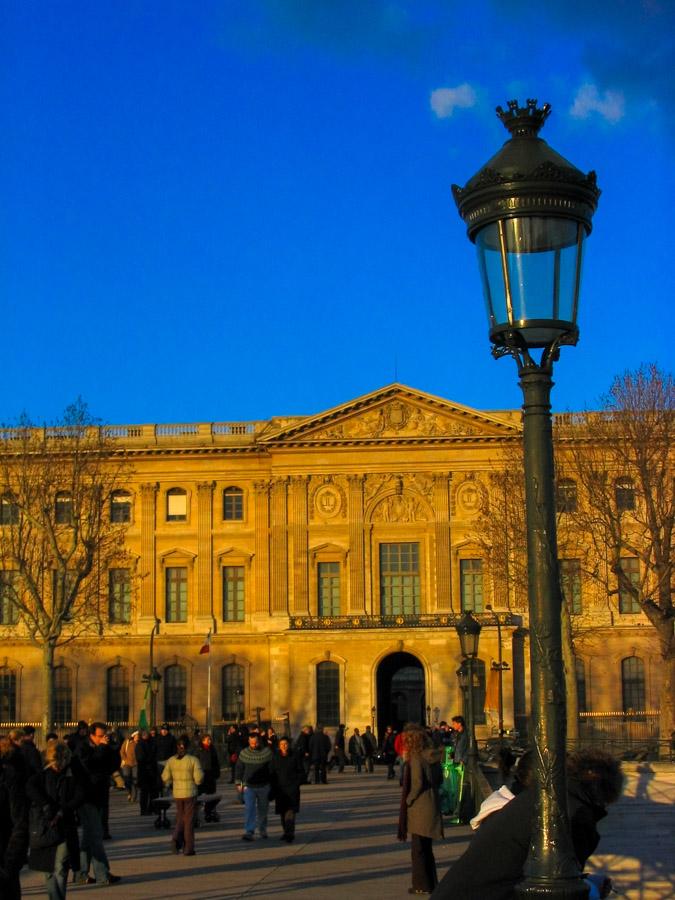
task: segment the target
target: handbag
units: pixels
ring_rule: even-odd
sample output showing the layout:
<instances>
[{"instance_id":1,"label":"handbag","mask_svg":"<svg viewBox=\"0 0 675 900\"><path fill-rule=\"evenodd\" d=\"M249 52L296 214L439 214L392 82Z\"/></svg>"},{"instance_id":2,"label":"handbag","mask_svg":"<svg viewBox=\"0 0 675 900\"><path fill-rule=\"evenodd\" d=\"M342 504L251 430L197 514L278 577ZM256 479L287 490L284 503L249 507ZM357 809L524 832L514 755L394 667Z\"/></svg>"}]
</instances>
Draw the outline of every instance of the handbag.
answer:
<instances>
[{"instance_id":1,"label":"handbag","mask_svg":"<svg viewBox=\"0 0 675 900\"><path fill-rule=\"evenodd\" d=\"M64 835L59 818L55 820L49 807L31 806L29 814L29 849L38 850L54 847L63 842Z\"/></svg>"}]
</instances>

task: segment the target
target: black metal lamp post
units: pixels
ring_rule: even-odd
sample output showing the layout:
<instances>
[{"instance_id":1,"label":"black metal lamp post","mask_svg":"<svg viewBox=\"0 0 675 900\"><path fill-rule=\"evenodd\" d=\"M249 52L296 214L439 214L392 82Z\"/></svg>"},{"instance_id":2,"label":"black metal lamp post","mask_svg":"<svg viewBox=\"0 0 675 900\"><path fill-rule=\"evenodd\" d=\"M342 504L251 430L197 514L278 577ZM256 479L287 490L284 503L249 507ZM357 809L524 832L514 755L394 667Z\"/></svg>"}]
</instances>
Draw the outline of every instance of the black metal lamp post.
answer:
<instances>
[{"instance_id":1,"label":"black metal lamp post","mask_svg":"<svg viewBox=\"0 0 675 900\"><path fill-rule=\"evenodd\" d=\"M517 363L523 397L524 457L526 500L532 713L536 754L537 800L525 879L517 889L522 896L569 900L588 896L573 852L567 821L565 763L566 717L561 638L561 597L558 573L550 399L553 362L558 358L560 345L575 345L578 339L577 314L581 277L582 251L600 195L594 171L584 175L537 136L551 110L547 103L538 109L536 100L528 100L524 109L514 100L496 112L512 136L498 153L462 188L453 184L453 194L470 239L476 244L489 322L489 332L495 357L511 354ZM541 349L539 363L530 353Z\"/></svg>"},{"instance_id":2,"label":"black metal lamp post","mask_svg":"<svg viewBox=\"0 0 675 900\"><path fill-rule=\"evenodd\" d=\"M474 661L478 655L479 638L481 630L481 624L474 617L470 611L465 611L456 627L462 654L465 658L458 674L462 686L463 670L466 674L466 687L467 728L468 734L467 769L471 786L474 813L480 806L477 784L478 760L478 752L475 734L474 685Z\"/></svg>"},{"instance_id":3,"label":"black metal lamp post","mask_svg":"<svg viewBox=\"0 0 675 900\"><path fill-rule=\"evenodd\" d=\"M162 677L157 668L153 666L150 676L151 706L151 726L156 726L156 714L157 698Z\"/></svg>"}]
</instances>

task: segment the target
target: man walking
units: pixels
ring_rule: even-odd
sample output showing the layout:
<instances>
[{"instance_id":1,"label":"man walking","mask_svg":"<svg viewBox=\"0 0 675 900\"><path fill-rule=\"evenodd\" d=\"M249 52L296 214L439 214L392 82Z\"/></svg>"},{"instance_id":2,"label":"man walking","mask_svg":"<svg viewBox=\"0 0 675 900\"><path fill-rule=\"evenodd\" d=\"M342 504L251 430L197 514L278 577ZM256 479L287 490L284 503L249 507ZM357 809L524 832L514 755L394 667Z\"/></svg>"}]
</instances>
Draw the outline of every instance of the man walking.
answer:
<instances>
[{"instance_id":1,"label":"man walking","mask_svg":"<svg viewBox=\"0 0 675 900\"><path fill-rule=\"evenodd\" d=\"M317 724L316 729L312 735L309 742L310 758L311 764L314 768L314 783L317 784L327 784L327 762L331 747L331 741L327 734L325 734L322 725Z\"/></svg>"},{"instance_id":2,"label":"man walking","mask_svg":"<svg viewBox=\"0 0 675 900\"><path fill-rule=\"evenodd\" d=\"M119 751L110 746L105 724L95 721L90 727L88 740L76 743L75 754L79 759L86 773L85 800L78 810L78 814L82 830L79 883L114 884L120 881L120 877L110 873L109 863L103 843L104 835L104 815L107 804L110 780L112 773L119 769L120 761ZM88 876L90 864L93 868L94 877Z\"/></svg>"},{"instance_id":3,"label":"man walking","mask_svg":"<svg viewBox=\"0 0 675 900\"><path fill-rule=\"evenodd\" d=\"M171 842L171 853L178 854L182 848L183 855L188 856L195 855L194 842L194 824L195 802L198 786L203 782L204 774L198 757L188 754L189 739L185 736L181 736L176 743L176 753L167 760L161 774L163 783L168 787L172 786L176 812L176 820Z\"/></svg>"},{"instance_id":4,"label":"man walking","mask_svg":"<svg viewBox=\"0 0 675 900\"><path fill-rule=\"evenodd\" d=\"M363 761L365 756L365 749L363 739L358 728L354 728L354 732L349 741L349 754L356 773L359 774L361 773Z\"/></svg>"},{"instance_id":5,"label":"man walking","mask_svg":"<svg viewBox=\"0 0 675 900\"><path fill-rule=\"evenodd\" d=\"M248 746L240 752L235 769L235 776L238 791L243 794L245 809L245 830L241 840L253 841L256 827L261 838L268 838L267 823L271 775L270 766L272 759L272 751L268 745L263 745L257 732L251 731L248 737Z\"/></svg>"}]
</instances>

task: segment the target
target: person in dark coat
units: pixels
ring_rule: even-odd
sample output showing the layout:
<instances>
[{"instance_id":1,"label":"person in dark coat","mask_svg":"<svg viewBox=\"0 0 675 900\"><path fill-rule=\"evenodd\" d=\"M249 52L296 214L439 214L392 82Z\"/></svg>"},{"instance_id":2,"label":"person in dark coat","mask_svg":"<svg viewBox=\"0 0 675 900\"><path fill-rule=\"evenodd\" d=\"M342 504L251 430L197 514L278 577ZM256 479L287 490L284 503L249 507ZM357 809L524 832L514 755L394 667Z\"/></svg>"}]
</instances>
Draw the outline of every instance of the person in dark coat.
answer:
<instances>
[{"instance_id":1,"label":"person in dark coat","mask_svg":"<svg viewBox=\"0 0 675 900\"><path fill-rule=\"evenodd\" d=\"M104 816L108 798L111 774L120 768L120 757L119 750L110 746L106 727L104 723L94 722L90 727L89 741L78 745L75 755L79 760L86 773L85 798L78 813L82 830L79 882L90 883L89 869L92 865L96 884L116 884L121 877L110 873L108 858L103 845L104 825Z\"/></svg>"},{"instance_id":2,"label":"person in dark coat","mask_svg":"<svg viewBox=\"0 0 675 900\"><path fill-rule=\"evenodd\" d=\"M291 752L290 739L283 735L279 740L278 749L274 756L270 765L271 785L271 797L275 802L275 811L280 817L283 830L282 839L289 843L293 842L295 835L295 819L300 807L300 789L305 780L305 771L302 762L296 754Z\"/></svg>"},{"instance_id":3,"label":"person in dark coat","mask_svg":"<svg viewBox=\"0 0 675 900\"><path fill-rule=\"evenodd\" d=\"M80 863L80 850L78 836L76 812L85 800L85 775L66 743L54 740L48 744L45 753L45 766L40 772L31 776L27 784L26 792L32 806L45 812L50 820L57 823L62 840L58 844L40 849L31 849L29 855L29 868L44 872L46 889L49 900L64 900L69 868L77 875Z\"/></svg>"},{"instance_id":4,"label":"person in dark coat","mask_svg":"<svg viewBox=\"0 0 675 900\"><path fill-rule=\"evenodd\" d=\"M331 747L331 742L329 737L324 733L322 724L317 726L309 741L309 748L310 762L314 769L314 784L322 783L327 784L327 762Z\"/></svg>"},{"instance_id":5,"label":"person in dark coat","mask_svg":"<svg viewBox=\"0 0 675 900\"><path fill-rule=\"evenodd\" d=\"M407 725L402 735L402 749L404 764L398 835L399 840L406 840L409 831L411 838L412 886L409 890L410 894L430 894L438 882L432 844L434 839L443 838L442 819L439 792L442 776L440 762L442 751L432 745L431 738L420 725Z\"/></svg>"},{"instance_id":6,"label":"person in dark coat","mask_svg":"<svg viewBox=\"0 0 675 900\"><path fill-rule=\"evenodd\" d=\"M32 775L42 770L42 757L34 742L35 734L35 728L32 726L25 726L23 730L23 735L20 741L20 748L25 760L28 774Z\"/></svg>"},{"instance_id":7,"label":"person in dark coat","mask_svg":"<svg viewBox=\"0 0 675 900\"><path fill-rule=\"evenodd\" d=\"M464 854L452 865L433 893L434 900L511 900L516 886L522 879L525 862L529 851L532 823L534 818L536 794L534 787L528 787L502 808L483 821ZM596 823L606 815L606 806L619 798L623 784L620 763L602 750L585 750L572 755L568 761L568 811L573 849L581 870L600 842Z\"/></svg>"},{"instance_id":8,"label":"person in dark coat","mask_svg":"<svg viewBox=\"0 0 675 900\"><path fill-rule=\"evenodd\" d=\"M3 900L21 900L21 890L19 877L21 869L25 862L28 845L28 802L25 792L25 765L20 753L9 738L4 737L0 739L0 895Z\"/></svg>"},{"instance_id":9,"label":"person in dark coat","mask_svg":"<svg viewBox=\"0 0 675 900\"><path fill-rule=\"evenodd\" d=\"M305 773L305 782L307 782L309 777L309 772L311 767L310 750L310 740L313 733L312 725L304 725L294 744L293 751L295 755L299 758L303 765Z\"/></svg>"},{"instance_id":10,"label":"person in dark coat","mask_svg":"<svg viewBox=\"0 0 675 900\"><path fill-rule=\"evenodd\" d=\"M147 730L142 730L140 739L136 744L137 784L141 816L152 815L151 801L158 797L160 790L159 781L160 777L157 762L155 743Z\"/></svg>"},{"instance_id":11,"label":"person in dark coat","mask_svg":"<svg viewBox=\"0 0 675 900\"><path fill-rule=\"evenodd\" d=\"M337 764L338 768L338 773L343 773L345 768L346 760L346 739L345 734L346 728L345 724L340 723L338 727L334 740L333 749L333 756L330 765L331 771Z\"/></svg>"},{"instance_id":12,"label":"person in dark coat","mask_svg":"<svg viewBox=\"0 0 675 900\"><path fill-rule=\"evenodd\" d=\"M159 733L155 739L156 755L157 763L161 770L168 759L176 754L177 742L175 737L170 731L167 722L160 725Z\"/></svg>"},{"instance_id":13,"label":"person in dark coat","mask_svg":"<svg viewBox=\"0 0 675 900\"><path fill-rule=\"evenodd\" d=\"M217 790L217 782L220 776L220 766L217 753L210 734L203 734L194 754L199 760L204 774L203 780L198 787L198 794L215 794ZM204 821L219 822L219 817L215 810L219 800L204 803Z\"/></svg>"},{"instance_id":14,"label":"person in dark coat","mask_svg":"<svg viewBox=\"0 0 675 900\"><path fill-rule=\"evenodd\" d=\"M395 773L394 768L397 755L395 746L396 734L392 726L388 725L382 738L381 750L384 761L387 766L387 780L395 779Z\"/></svg>"}]
</instances>

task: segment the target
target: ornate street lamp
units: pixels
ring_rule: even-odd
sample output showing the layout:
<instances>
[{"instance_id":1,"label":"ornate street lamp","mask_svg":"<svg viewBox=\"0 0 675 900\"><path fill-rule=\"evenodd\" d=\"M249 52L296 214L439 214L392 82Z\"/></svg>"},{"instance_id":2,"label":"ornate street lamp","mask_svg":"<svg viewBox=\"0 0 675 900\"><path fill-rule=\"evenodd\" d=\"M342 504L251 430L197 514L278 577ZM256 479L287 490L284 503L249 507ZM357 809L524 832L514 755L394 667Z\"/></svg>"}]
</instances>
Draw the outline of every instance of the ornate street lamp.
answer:
<instances>
[{"instance_id":1,"label":"ornate street lamp","mask_svg":"<svg viewBox=\"0 0 675 900\"><path fill-rule=\"evenodd\" d=\"M571 899L587 897L571 844L566 809L565 751L566 747L565 695L560 630L561 594L558 574L550 398L553 362L558 359L561 344L575 345L578 339L577 316L584 241L589 234L599 195L594 171L585 175L537 136L551 110L547 103L538 109L536 100L528 100L525 108L510 100L507 111L498 106L497 114L512 136L463 188L453 184L453 194L470 239L476 244L494 356L512 355L517 363L523 395L524 458L526 498L532 713L536 763L537 799L525 879L517 889L522 896ZM538 363L531 355L532 350L542 350Z\"/></svg>"},{"instance_id":2,"label":"ornate street lamp","mask_svg":"<svg viewBox=\"0 0 675 900\"><path fill-rule=\"evenodd\" d=\"M455 627L460 641L461 652L465 658L457 673L462 689L466 685L466 702L468 741L467 758L467 770L472 793L472 801L475 815L480 805L477 777L478 769L478 753L475 735L474 684L474 660L478 657L479 638L481 630L481 624L473 616L471 612L466 610Z\"/></svg>"}]
</instances>

